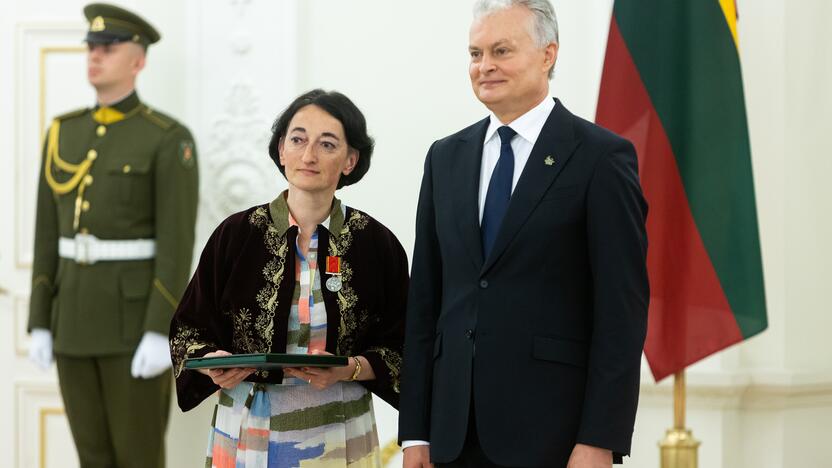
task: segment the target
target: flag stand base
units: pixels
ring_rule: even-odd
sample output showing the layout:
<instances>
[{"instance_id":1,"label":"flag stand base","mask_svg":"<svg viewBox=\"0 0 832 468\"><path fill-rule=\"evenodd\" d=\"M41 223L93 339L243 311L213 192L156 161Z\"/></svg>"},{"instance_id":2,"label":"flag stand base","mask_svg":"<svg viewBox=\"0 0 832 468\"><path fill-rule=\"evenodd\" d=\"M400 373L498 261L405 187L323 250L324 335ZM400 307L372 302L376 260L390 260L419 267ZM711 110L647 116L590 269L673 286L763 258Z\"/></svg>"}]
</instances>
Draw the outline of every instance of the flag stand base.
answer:
<instances>
[{"instance_id":1,"label":"flag stand base","mask_svg":"<svg viewBox=\"0 0 832 468\"><path fill-rule=\"evenodd\" d=\"M660 450L661 468L698 468L698 449L700 442L693 438L692 432L685 428L685 374L682 370L674 375L674 427L667 430L665 438L659 444Z\"/></svg>"},{"instance_id":2,"label":"flag stand base","mask_svg":"<svg viewBox=\"0 0 832 468\"><path fill-rule=\"evenodd\" d=\"M691 431L686 429L674 429L667 429L665 438L660 443L661 468L697 468L698 464L698 449L700 442L694 439Z\"/></svg>"}]
</instances>

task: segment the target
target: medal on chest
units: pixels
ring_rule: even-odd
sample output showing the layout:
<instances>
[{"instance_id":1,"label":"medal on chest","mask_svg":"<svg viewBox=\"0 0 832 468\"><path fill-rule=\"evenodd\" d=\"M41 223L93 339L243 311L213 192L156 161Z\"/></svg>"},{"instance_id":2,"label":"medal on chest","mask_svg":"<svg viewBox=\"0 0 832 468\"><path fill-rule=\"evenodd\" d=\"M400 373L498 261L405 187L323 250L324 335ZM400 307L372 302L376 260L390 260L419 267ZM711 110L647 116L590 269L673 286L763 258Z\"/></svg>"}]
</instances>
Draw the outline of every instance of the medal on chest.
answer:
<instances>
[{"instance_id":1,"label":"medal on chest","mask_svg":"<svg viewBox=\"0 0 832 468\"><path fill-rule=\"evenodd\" d=\"M326 261L326 274L331 275L326 281L326 287L329 291L334 292L340 291L342 287L341 272L341 258L338 256L327 256Z\"/></svg>"}]
</instances>

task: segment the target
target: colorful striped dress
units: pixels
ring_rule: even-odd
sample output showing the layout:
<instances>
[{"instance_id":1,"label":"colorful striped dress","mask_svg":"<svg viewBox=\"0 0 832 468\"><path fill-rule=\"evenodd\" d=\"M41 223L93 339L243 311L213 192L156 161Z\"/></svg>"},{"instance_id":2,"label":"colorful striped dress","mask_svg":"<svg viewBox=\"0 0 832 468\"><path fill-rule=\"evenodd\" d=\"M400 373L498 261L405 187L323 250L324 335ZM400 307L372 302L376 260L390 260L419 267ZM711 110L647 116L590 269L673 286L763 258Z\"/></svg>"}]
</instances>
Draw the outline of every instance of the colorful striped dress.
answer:
<instances>
[{"instance_id":1,"label":"colorful striped dress","mask_svg":"<svg viewBox=\"0 0 832 468\"><path fill-rule=\"evenodd\" d=\"M231 389L220 391L210 431L206 467L229 468L347 467L380 467L379 447L371 394L358 382L339 382L324 390L317 390L301 379L286 376L281 385L243 382ZM286 352L295 354L325 349L327 326L326 308L321 294L321 280L317 265L318 240L317 231L312 237L306 258L296 244L295 287L289 319ZM290 225L297 225L290 215Z\"/></svg>"}]
</instances>

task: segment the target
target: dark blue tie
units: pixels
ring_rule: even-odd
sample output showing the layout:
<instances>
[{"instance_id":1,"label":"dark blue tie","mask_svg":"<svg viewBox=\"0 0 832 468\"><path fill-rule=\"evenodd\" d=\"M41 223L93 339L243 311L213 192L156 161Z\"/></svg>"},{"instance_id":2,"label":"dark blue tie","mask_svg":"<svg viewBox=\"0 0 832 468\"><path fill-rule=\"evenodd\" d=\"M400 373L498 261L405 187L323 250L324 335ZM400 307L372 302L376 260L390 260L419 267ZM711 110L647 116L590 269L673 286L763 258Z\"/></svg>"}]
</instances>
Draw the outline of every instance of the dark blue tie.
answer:
<instances>
[{"instance_id":1,"label":"dark blue tie","mask_svg":"<svg viewBox=\"0 0 832 468\"><path fill-rule=\"evenodd\" d=\"M488 258L497 236L500 226L508 207L512 191L512 183L514 172L514 154L510 144L511 140L516 132L506 125L497 129L501 140L500 156L490 180L485 201L481 226L481 231L483 251L483 257Z\"/></svg>"}]
</instances>

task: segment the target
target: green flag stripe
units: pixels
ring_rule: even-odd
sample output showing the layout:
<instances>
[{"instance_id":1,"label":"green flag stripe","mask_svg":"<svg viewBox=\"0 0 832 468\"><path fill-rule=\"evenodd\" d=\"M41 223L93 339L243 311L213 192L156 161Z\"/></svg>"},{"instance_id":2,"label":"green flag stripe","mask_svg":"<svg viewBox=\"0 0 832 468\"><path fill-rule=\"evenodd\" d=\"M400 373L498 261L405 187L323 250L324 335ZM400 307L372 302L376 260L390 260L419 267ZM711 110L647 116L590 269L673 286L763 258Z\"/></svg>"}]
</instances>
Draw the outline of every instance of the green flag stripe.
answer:
<instances>
[{"instance_id":1,"label":"green flag stripe","mask_svg":"<svg viewBox=\"0 0 832 468\"><path fill-rule=\"evenodd\" d=\"M614 13L622 34L671 143L691 210L710 258L744 337L753 335L766 327L765 301L749 145L740 67L736 48L723 13L717 1L668 2L664 0L634 0L616 3Z\"/></svg>"}]
</instances>

